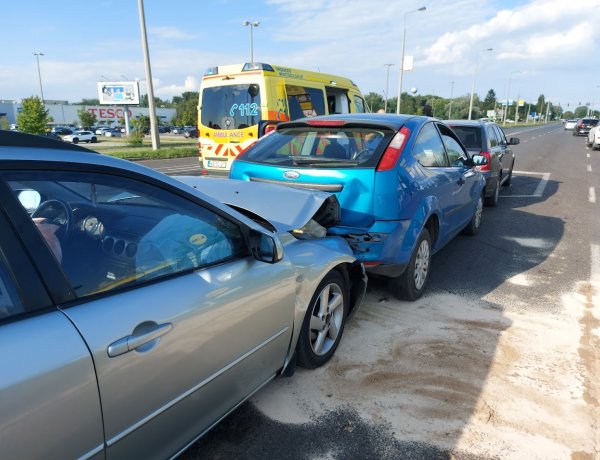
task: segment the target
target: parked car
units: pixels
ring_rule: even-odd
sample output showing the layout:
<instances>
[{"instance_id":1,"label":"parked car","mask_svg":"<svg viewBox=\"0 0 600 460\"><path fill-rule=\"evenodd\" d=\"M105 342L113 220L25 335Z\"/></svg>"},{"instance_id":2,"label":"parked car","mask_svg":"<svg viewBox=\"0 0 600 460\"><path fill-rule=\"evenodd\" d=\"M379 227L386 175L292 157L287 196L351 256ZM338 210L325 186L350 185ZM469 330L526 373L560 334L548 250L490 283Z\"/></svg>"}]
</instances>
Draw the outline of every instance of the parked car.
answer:
<instances>
[{"instance_id":1,"label":"parked car","mask_svg":"<svg viewBox=\"0 0 600 460\"><path fill-rule=\"evenodd\" d=\"M64 136L62 141L70 142L76 144L80 142L95 143L97 142L97 138L95 134L90 131L85 131L77 131L72 134Z\"/></svg>"},{"instance_id":2,"label":"parked car","mask_svg":"<svg viewBox=\"0 0 600 460\"><path fill-rule=\"evenodd\" d=\"M0 132L0 413L2 458L166 458L176 455L274 377L292 372L295 362L312 369L329 361L339 344L347 317L357 309L366 285L366 274L343 238L325 235L325 226L336 224L340 208L334 195L274 186L193 178L174 179L137 164L90 152L81 147L19 133ZM198 190L216 193L230 207Z\"/></svg>"},{"instance_id":3,"label":"parked car","mask_svg":"<svg viewBox=\"0 0 600 460\"><path fill-rule=\"evenodd\" d=\"M171 133L174 134L183 134L185 130L183 126L174 126L172 127L171 128Z\"/></svg>"},{"instance_id":4,"label":"parked car","mask_svg":"<svg viewBox=\"0 0 600 460\"><path fill-rule=\"evenodd\" d=\"M569 119L565 121L564 126L564 130L574 130L578 120L576 119Z\"/></svg>"},{"instance_id":5,"label":"parked car","mask_svg":"<svg viewBox=\"0 0 600 460\"><path fill-rule=\"evenodd\" d=\"M53 132L47 132L42 135L42 136L59 141L62 141L62 138L57 134Z\"/></svg>"},{"instance_id":6,"label":"parked car","mask_svg":"<svg viewBox=\"0 0 600 460\"><path fill-rule=\"evenodd\" d=\"M510 186L515 160L515 154L510 146L519 144L519 138L513 137L507 140L505 133L496 123L484 121L450 120L445 122L453 129L470 155L479 154L487 157L487 164L479 167L486 180L485 193L485 204L492 207L498 205L500 186Z\"/></svg>"},{"instance_id":7,"label":"parked car","mask_svg":"<svg viewBox=\"0 0 600 460\"><path fill-rule=\"evenodd\" d=\"M114 128L114 129L107 131L103 134L107 137L122 137L122 133L123 134L120 128Z\"/></svg>"},{"instance_id":8,"label":"parked car","mask_svg":"<svg viewBox=\"0 0 600 460\"><path fill-rule=\"evenodd\" d=\"M112 131L112 128L110 127L100 127L95 130L95 134L98 135L105 135L106 132Z\"/></svg>"},{"instance_id":9,"label":"parked car","mask_svg":"<svg viewBox=\"0 0 600 460\"><path fill-rule=\"evenodd\" d=\"M197 138L198 136L198 132L197 128L193 127L192 127L185 130L184 135L185 138Z\"/></svg>"},{"instance_id":10,"label":"parked car","mask_svg":"<svg viewBox=\"0 0 600 460\"><path fill-rule=\"evenodd\" d=\"M422 295L430 272L431 256L462 230L473 235L479 231L482 218L485 178L472 167L476 164L485 164L487 160L481 155L468 156L455 133L440 120L419 116L376 114L351 114L332 116L320 116L278 124L275 129L237 157L232 166L230 177L237 180L258 181L333 192L341 203L340 223L327 231L347 239L358 258L364 262L369 273L388 277L391 292L398 297L414 301ZM266 130L274 128L265 123L262 128Z\"/></svg>"},{"instance_id":11,"label":"parked car","mask_svg":"<svg viewBox=\"0 0 600 460\"><path fill-rule=\"evenodd\" d=\"M590 118L581 118L577 123L574 129L573 134L574 136L587 135L592 127L595 127L598 123L598 119Z\"/></svg>"},{"instance_id":12,"label":"parked car","mask_svg":"<svg viewBox=\"0 0 600 460\"><path fill-rule=\"evenodd\" d=\"M586 141L586 145L592 149L593 150L600 148L600 126L596 126L592 127L589 132Z\"/></svg>"},{"instance_id":13,"label":"parked car","mask_svg":"<svg viewBox=\"0 0 600 460\"><path fill-rule=\"evenodd\" d=\"M62 136L62 135L66 135L73 134L74 131L72 129L64 127L56 127L52 129L52 133Z\"/></svg>"},{"instance_id":14,"label":"parked car","mask_svg":"<svg viewBox=\"0 0 600 460\"><path fill-rule=\"evenodd\" d=\"M169 133L171 129L171 127L169 126L159 126L158 130L160 134L161 133Z\"/></svg>"}]
</instances>

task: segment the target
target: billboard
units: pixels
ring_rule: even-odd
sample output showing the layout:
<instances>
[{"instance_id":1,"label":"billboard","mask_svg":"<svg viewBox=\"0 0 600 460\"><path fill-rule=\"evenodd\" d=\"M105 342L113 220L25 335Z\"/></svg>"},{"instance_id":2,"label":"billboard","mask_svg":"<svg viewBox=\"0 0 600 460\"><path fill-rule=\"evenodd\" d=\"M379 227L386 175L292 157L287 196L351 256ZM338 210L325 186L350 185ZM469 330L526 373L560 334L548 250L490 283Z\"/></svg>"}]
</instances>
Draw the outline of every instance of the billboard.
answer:
<instances>
[{"instance_id":1,"label":"billboard","mask_svg":"<svg viewBox=\"0 0 600 460\"><path fill-rule=\"evenodd\" d=\"M100 104L112 105L127 104L135 105L139 104L139 85L137 81L130 81L112 82L104 81L102 82L97 82L98 88L99 100Z\"/></svg>"}]
</instances>

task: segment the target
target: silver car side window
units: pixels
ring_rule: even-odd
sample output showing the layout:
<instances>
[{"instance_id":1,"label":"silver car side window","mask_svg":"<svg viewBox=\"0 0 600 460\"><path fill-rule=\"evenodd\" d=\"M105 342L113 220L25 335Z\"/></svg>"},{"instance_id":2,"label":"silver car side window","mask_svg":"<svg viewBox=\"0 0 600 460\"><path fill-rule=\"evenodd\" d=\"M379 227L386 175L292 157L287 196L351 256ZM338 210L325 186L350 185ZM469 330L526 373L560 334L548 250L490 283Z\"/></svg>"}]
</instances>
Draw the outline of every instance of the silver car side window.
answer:
<instances>
[{"instance_id":1,"label":"silver car side window","mask_svg":"<svg viewBox=\"0 0 600 460\"><path fill-rule=\"evenodd\" d=\"M17 295L15 287L13 285L4 263L0 255L0 319L6 318L23 312L24 310L22 305Z\"/></svg>"},{"instance_id":2,"label":"silver car side window","mask_svg":"<svg viewBox=\"0 0 600 460\"><path fill-rule=\"evenodd\" d=\"M127 178L102 174L71 172L48 172L23 171L15 173L15 177L9 184L37 191L43 199L37 209L29 211L35 224L60 264L76 295L80 297L107 292L144 283L157 278L185 273L244 256L249 252L238 224L204 206L156 186Z\"/></svg>"}]
</instances>

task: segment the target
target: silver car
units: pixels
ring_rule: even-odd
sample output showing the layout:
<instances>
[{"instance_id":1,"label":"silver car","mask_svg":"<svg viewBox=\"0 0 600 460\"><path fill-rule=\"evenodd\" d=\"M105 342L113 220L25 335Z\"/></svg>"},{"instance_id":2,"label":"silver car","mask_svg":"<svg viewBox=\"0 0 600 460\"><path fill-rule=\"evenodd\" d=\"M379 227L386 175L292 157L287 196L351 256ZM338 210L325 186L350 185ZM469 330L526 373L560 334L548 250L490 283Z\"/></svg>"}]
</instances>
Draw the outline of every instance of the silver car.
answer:
<instances>
[{"instance_id":1,"label":"silver car","mask_svg":"<svg viewBox=\"0 0 600 460\"><path fill-rule=\"evenodd\" d=\"M80 146L53 142L39 137L0 131L0 384L0 440L1 458L165 458L177 455L268 382L282 374L291 374L295 363L312 369L329 361L340 342L346 320L356 310L366 287L364 271L343 238L326 235L326 227L336 223L340 214L338 202L331 194L234 181L193 178L174 179L135 164L87 152Z\"/></svg>"}]
</instances>

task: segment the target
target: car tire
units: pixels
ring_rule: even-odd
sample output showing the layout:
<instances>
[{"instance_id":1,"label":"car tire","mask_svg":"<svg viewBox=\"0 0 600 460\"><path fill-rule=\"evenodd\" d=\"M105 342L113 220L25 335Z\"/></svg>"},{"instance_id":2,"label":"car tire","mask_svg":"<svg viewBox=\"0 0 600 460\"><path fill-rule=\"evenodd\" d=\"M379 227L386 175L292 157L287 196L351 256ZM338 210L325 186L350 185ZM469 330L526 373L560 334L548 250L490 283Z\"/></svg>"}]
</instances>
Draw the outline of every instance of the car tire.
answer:
<instances>
[{"instance_id":1,"label":"car tire","mask_svg":"<svg viewBox=\"0 0 600 460\"><path fill-rule=\"evenodd\" d=\"M486 197L485 200L485 205L491 207L496 207L498 203L499 198L500 186L502 178L499 174L496 184L494 191L494 192L490 197Z\"/></svg>"},{"instance_id":2,"label":"car tire","mask_svg":"<svg viewBox=\"0 0 600 460\"><path fill-rule=\"evenodd\" d=\"M73 138L72 141L72 143L77 144L79 141L79 139L77 138Z\"/></svg>"},{"instance_id":3,"label":"car tire","mask_svg":"<svg viewBox=\"0 0 600 460\"><path fill-rule=\"evenodd\" d=\"M597 150L599 146L600 145L594 142L591 145L591 149L593 150Z\"/></svg>"},{"instance_id":4,"label":"car tire","mask_svg":"<svg viewBox=\"0 0 600 460\"><path fill-rule=\"evenodd\" d=\"M391 293L397 298L401 300L415 301L421 297L426 287L430 272L432 251L431 244L431 237L428 230L425 227L420 234L406 269L401 276L389 279L388 287Z\"/></svg>"},{"instance_id":5,"label":"car tire","mask_svg":"<svg viewBox=\"0 0 600 460\"><path fill-rule=\"evenodd\" d=\"M338 346L342 336L349 308L349 290L346 280L340 272L332 270L319 284L310 302L300 333L296 349L297 361L300 366L311 369L319 367L326 363L333 355Z\"/></svg>"},{"instance_id":6,"label":"car tire","mask_svg":"<svg viewBox=\"0 0 600 460\"><path fill-rule=\"evenodd\" d=\"M92 143L96 143L97 142L97 138L96 137L92 137L91 141Z\"/></svg>"},{"instance_id":7,"label":"car tire","mask_svg":"<svg viewBox=\"0 0 600 460\"><path fill-rule=\"evenodd\" d=\"M483 196L480 196L477 202L474 212L473 216L468 225L464 228L463 233L472 236L476 235L479 231L481 224L483 220Z\"/></svg>"}]
</instances>

